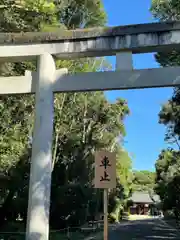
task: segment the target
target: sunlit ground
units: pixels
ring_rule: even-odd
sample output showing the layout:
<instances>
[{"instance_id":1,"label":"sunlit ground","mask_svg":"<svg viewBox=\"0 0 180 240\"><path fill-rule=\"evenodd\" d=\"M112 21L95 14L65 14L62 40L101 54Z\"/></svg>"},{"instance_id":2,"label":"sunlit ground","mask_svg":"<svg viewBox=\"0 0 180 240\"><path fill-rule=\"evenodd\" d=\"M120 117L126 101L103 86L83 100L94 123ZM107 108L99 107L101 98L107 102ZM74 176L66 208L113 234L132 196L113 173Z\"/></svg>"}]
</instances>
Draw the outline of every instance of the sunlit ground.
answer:
<instances>
[{"instance_id":1,"label":"sunlit ground","mask_svg":"<svg viewBox=\"0 0 180 240\"><path fill-rule=\"evenodd\" d=\"M148 219L154 218L152 217L154 216L144 215L129 215L128 220L132 220L130 221L135 220Z\"/></svg>"}]
</instances>

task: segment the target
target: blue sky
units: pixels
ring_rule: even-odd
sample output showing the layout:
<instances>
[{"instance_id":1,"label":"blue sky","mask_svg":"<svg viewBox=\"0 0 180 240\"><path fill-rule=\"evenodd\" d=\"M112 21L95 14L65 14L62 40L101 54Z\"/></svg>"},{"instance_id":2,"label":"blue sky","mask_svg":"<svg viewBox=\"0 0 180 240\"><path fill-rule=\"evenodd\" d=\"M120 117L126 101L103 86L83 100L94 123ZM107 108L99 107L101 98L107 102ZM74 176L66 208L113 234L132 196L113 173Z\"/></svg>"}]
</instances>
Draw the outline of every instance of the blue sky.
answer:
<instances>
[{"instance_id":1,"label":"blue sky","mask_svg":"<svg viewBox=\"0 0 180 240\"><path fill-rule=\"evenodd\" d=\"M172 93L172 88L159 88L157 89L129 90L123 91L115 91L107 92L106 95L109 100L114 101L117 97L121 97L127 99L131 114L125 121L127 135L125 139L125 147L129 153L133 155L133 168L141 170L141 169L154 170L154 164L162 148L168 147L164 141L165 126L158 124L158 114L161 108L161 105L169 99ZM133 0L129 1L119 0L104 0L104 5L108 15L108 25L110 26L131 24L146 23L155 21L149 11L151 0ZM141 69L159 67L154 58L154 54L138 54L133 57L134 68ZM115 61L114 56L109 58L114 67Z\"/></svg>"}]
</instances>

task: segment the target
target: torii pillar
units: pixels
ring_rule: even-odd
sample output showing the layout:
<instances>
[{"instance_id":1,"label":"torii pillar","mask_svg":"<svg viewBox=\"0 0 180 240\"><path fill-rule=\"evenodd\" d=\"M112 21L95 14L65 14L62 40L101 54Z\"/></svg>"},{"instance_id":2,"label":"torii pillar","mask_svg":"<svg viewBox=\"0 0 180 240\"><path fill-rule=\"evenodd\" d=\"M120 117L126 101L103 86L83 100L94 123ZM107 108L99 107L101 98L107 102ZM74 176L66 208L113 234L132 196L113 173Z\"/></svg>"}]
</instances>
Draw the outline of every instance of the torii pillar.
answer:
<instances>
[{"instance_id":1,"label":"torii pillar","mask_svg":"<svg viewBox=\"0 0 180 240\"><path fill-rule=\"evenodd\" d=\"M52 161L52 148L53 126L54 99L53 96L53 84L55 80L55 63L52 56L48 52L38 56L37 69L37 74L35 100L35 122L33 135L31 165L30 176L29 193L28 210L27 225L26 240L49 240L49 218L50 196L51 181Z\"/></svg>"}]
</instances>

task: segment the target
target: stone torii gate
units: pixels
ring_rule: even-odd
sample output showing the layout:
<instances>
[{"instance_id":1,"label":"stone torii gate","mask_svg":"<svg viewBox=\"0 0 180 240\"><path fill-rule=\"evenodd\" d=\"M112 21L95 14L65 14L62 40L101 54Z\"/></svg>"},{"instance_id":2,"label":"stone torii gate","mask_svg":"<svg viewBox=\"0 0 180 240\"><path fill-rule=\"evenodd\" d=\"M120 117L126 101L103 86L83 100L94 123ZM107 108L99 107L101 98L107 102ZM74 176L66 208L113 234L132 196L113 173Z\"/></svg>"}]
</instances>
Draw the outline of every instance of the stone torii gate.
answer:
<instances>
[{"instance_id":1,"label":"stone torii gate","mask_svg":"<svg viewBox=\"0 0 180 240\"><path fill-rule=\"evenodd\" d=\"M70 31L62 31L51 33L0 33L0 61L8 62L12 61L19 62L26 60L37 59L37 72L32 72L26 71L25 76L17 77L0 77L0 94L16 94L35 93L36 104L35 107L35 120L32 149L32 158L30 174L29 199L28 206L27 229L26 240L48 240L49 234L49 214L52 154L51 153L53 128L53 92L70 92L91 91L106 90L129 89L176 86L180 84L180 67L172 67L153 69L133 70L132 58L132 54L165 51L180 50L180 22L169 22L167 23L155 23L124 26L108 28L99 28ZM86 57L111 56L109 55L116 55L116 71L104 72L68 74L67 69L56 70L53 56L62 59L68 59Z\"/></svg>"}]
</instances>

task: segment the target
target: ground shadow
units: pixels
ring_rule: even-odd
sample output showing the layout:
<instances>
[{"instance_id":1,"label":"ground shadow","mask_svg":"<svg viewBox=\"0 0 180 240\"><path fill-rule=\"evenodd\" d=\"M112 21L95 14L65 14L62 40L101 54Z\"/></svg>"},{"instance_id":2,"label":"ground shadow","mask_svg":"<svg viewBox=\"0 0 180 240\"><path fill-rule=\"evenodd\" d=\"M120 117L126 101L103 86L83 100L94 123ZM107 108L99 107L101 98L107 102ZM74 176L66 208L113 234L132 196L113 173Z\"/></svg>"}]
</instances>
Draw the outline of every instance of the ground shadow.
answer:
<instances>
[{"instance_id":1,"label":"ground shadow","mask_svg":"<svg viewBox=\"0 0 180 240\"><path fill-rule=\"evenodd\" d=\"M109 232L109 239L112 240L119 240L119 238L123 239L124 240L139 240L143 239L152 240L158 239L161 240L179 240L180 238L180 233L174 228L169 225L161 219L141 219L143 220L139 220L127 221L126 223L120 224L113 230Z\"/></svg>"}]
</instances>

